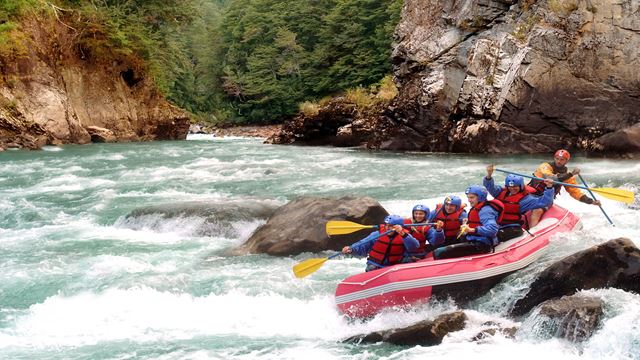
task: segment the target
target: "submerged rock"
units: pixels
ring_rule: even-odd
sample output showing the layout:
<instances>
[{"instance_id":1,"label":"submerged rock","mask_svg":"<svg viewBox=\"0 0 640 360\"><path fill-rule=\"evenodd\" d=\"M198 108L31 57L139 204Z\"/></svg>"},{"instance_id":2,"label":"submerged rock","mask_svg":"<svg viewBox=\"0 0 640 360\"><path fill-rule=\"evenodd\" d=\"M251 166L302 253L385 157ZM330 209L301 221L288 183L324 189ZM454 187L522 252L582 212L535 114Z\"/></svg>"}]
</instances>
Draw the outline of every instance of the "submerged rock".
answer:
<instances>
[{"instance_id":1,"label":"submerged rock","mask_svg":"<svg viewBox=\"0 0 640 360\"><path fill-rule=\"evenodd\" d=\"M351 244L369 234L373 229L363 230L344 235L328 237L325 227L328 220L346 220L366 225L371 224L379 224L388 213L378 202L371 198L365 197L322 198L308 197L302 197L294 200L278 209L269 219L266 224L257 229L245 244L237 249L235 253L264 253L272 255L295 255L304 252L316 252L326 250L340 250L343 246Z\"/></svg>"},{"instance_id":2,"label":"submerged rock","mask_svg":"<svg viewBox=\"0 0 640 360\"><path fill-rule=\"evenodd\" d=\"M493 322L487 322L482 325L488 327L481 331L470 340L477 342L484 342L488 338L495 336L496 334L500 334L505 337L510 339L514 339L516 335L518 328L514 326L506 328L497 323Z\"/></svg>"},{"instance_id":3,"label":"submerged rock","mask_svg":"<svg viewBox=\"0 0 640 360\"><path fill-rule=\"evenodd\" d=\"M538 312L535 316L537 317L536 323L539 328L536 332L545 331L555 336L566 339L573 342L580 342L588 339L598 327L603 313L603 301L599 298L575 295L546 301L541 304Z\"/></svg>"},{"instance_id":4,"label":"submerged rock","mask_svg":"<svg viewBox=\"0 0 640 360\"><path fill-rule=\"evenodd\" d=\"M525 297L517 301L510 313L516 316L524 315L537 305L547 300L573 294L580 290L585 289L613 287L632 292L640 293L640 251L631 240L624 238L618 238L569 256L554 264L538 275Z\"/></svg>"},{"instance_id":5,"label":"submerged rock","mask_svg":"<svg viewBox=\"0 0 640 360\"><path fill-rule=\"evenodd\" d=\"M243 227L237 225L240 221L250 222L258 220L265 220L274 213L279 205L274 201L241 200L237 201L211 202L200 201L155 205L134 210L116 223L117 226L134 229L151 228L163 228L175 226L175 221L190 223L192 233L202 236L216 236L221 235L231 237L239 237Z\"/></svg>"},{"instance_id":6,"label":"submerged rock","mask_svg":"<svg viewBox=\"0 0 640 360\"><path fill-rule=\"evenodd\" d=\"M466 323L467 317L465 313L461 311L441 315L433 320L426 320L407 327L353 336L343 341L344 342L366 343L385 342L397 345L412 346L418 345L425 346L432 346L440 344L445 336L451 332L463 330Z\"/></svg>"}]
</instances>

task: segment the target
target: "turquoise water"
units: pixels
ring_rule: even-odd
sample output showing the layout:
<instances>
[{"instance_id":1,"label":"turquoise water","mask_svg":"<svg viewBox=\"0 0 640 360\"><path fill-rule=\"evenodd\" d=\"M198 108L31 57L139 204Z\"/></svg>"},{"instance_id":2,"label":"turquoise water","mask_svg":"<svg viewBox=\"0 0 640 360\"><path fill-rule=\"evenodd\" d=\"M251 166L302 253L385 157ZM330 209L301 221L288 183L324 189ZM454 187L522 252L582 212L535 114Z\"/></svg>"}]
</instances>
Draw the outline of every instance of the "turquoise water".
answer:
<instances>
[{"instance_id":1,"label":"turquoise water","mask_svg":"<svg viewBox=\"0 0 640 360\"><path fill-rule=\"evenodd\" d=\"M407 359L473 357L492 359L519 356L594 359L640 359L640 296L613 289L589 291L606 300L606 320L589 342L578 345L541 336L528 327L531 319L514 322L505 316L508 305L520 297L538 272L565 255L623 235L640 244L640 214L638 203L629 206L604 199L604 206L618 227L610 227L598 208L579 203L563 194L557 201L582 217L584 229L554 239L549 251L539 262L505 279L492 292L464 309L471 319L465 330L450 335L441 346L404 348L381 344L362 345L344 344L339 340L356 334L406 325L457 309L454 303L435 303L406 312L390 310L367 322L351 322L339 315L332 300L336 283L347 276L364 270L364 260L352 258L332 260L308 278L295 279L290 267L312 254L281 258L262 255L230 256L227 251L243 243L266 218L264 213L300 195L332 196L364 195L376 198L391 212L407 215L414 204L420 201L432 206L450 192L460 195L467 185L480 182L488 161L518 172L530 173L544 157L536 156L479 156L408 153L384 153L347 149L263 145L259 139L199 137L187 141L51 147L41 151L5 151L0 156L0 358L13 359ZM638 192L640 164L635 161L573 158L570 165L579 167L591 186L620 187ZM469 341L488 321L523 326L515 340L495 336L480 344Z\"/></svg>"}]
</instances>

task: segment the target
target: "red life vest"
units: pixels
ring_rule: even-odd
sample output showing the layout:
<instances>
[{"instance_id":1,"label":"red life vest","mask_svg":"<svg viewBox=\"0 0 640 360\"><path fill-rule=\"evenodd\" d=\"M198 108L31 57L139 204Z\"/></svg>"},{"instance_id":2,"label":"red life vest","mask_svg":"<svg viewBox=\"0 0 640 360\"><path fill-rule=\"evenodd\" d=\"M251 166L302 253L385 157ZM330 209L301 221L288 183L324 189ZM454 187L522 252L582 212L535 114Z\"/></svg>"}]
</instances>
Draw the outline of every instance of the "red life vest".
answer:
<instances>
[{"instance_id":1,"label":"red life vest","mask_svg":"<svg viewBox=\"0 0 640 360\"><path fill-rule=\"evenodd\" d=\"M388 265L400 263L403 259L405 250L404 243L402 236L394 232L395 236L391 239L389 236L385 235L380 236L374 244L368 256L368 260L370 260L383 266L386 258ZM384 233L389 230L384 224L381 224L379 228L379 233Z\"/></svg>"},{"instance_id":2,"label":"red life vest","mask_svg":"<svg viewBox=\"0 0 640 360\"><path fill-rule=\"evenodd\" d=\"M456 211L450 214L445 214L443 204L436 204L436 210L435 221L441 221L445 224L443 226L444 234L446 239L456 238L460 230L461 223L459 219L460 215L464 210L462 206Z\"/></svg>"},{"instance_id":3,"label":"red life vest","mask_svg":"<svg viewBox=\"0 0 640 360\"><path fill-rule=\"evenodd\" d=\"M427 235L430 229L430 226L413 226L408 228L409 234L413 236L419 243L419 248L413 251L412 253L416 253L421 254L425 252L426 241L427 239ZM404 222L405 224L409 224L413 223L413 219L405 219ZM427 218L423 221L426 222Z\"/></svg>"},{"instance_id":4,"label":"red life vest","mask_svg":"<svg viewBox=\"0 0 640 360\"><path fill-rule=\"evenodd\" d=\"M536 193L536 189L530 186L525 186L524 190L517 193L513 195L509 195L508 189L504 188L496 198L502 202L504 206L504 211L502 220L498 223L499 225L516 224L523 225L522 217L520 213L520 206L519 202L526 196L531 193Z\"/></svg>"},{"instance_id":5,"label":"red life vest","mask_svg":"<svg viewBox=\"0 0 640 360\"><path fill-rule=\"evenodd\" d=\"M479 214L480 209L486 206L490 206L498 212L498 217L495 222L500 223L502 220L505 208L501 201L495 199L479 203L475 206L471 208L468 214L468 221L467 225L471 228L475 228L481 225Z\"/></svg>"}]
</instances>

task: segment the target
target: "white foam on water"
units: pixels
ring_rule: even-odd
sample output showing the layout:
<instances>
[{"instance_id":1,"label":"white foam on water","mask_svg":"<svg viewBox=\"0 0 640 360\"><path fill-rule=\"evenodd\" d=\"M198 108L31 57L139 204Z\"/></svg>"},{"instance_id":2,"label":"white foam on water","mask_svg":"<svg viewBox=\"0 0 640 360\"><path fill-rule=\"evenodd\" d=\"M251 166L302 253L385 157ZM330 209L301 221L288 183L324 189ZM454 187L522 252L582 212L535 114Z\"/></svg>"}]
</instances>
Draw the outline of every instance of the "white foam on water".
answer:
<instances>
[{"instance_id":1,"label":"white foam on water","mask_svg":"<svg viewBox=\"0 0 640 360\"><path fill-rule=\"evenodd\" d=\"M41 150L49 152L57 152L65 150L61 147L57 146L51 146L47 145L41 147Z\"/></svg>"},{"instance_id":2,"label":"white foam on water","mask_svg":"<svg viewBox=\"0 0 640 360\"><path fill-rule=\"evenodd\" d=\"M94 277L104 277L108 275L122 275L122 273L127 273L131 274L147 272L161 273L168 273L176 271L178 265L173 262L165 262L159 265L153 265L144 260L131 258L131 257L108 255L101 255L91 260L94 262L87 271L87 275Z\"/></svg>"},{"instance_id":3,"label":"white foam on water","mask_svg":"<svg viewBox=\"0 0 640 360\"><path fill-rule=\"evenodd\" d=\"M116 182L111 180L96 178L83 177L66 173L66 174L54 177L41 182L30 187L21 190L21 196L44 193L63 193L87 190L85 189L114 186Z\"/></svg>"},{"instance_id":4,"label":"white foam on water","mask_svg":"<svg viewBox=\"0 0 640 360\"><path fill-rule=\"evenodd\" d=\"M103 341L129 340L138 342L186 339L206 335L238 334L242 336L259 337L285 336L294 338L335 339L347 326L343 319L337 315L332 298L324 296L308 300L291 299L278 295L263 294L256 296L248 296L233 290L226 294L195 297L189 294L162 292L146 287L131 289L110 289L98 294L86 292L68 297L58 295L48 298L42 303L31 306L26 314L17 318L14 327L0 330L0 348L11 346L30 347L73 346L93 344Z\"/></svg>"},{"instance_id":5,"label":"white foam on water","mask_svg":"<svg viewBox=\"0 0 640 360\"><path fill-rule=\"evenodd\" d=\"M213 134L187 134L186 140L193 140L197 141L210 140L217 140L217 137Z\"/></svg>"},{"instance_id":6,"label":"white foam on water","mask_svg":"<svg viewBox=\"0 0 640 360\"><path fill-rule=\"evenodd\" d=\"M605 302L604 311L604 321L584 346L585 352L597 359L597 358L606 359L637 359L640 355L638 352L638 344L640 344L640 295L627 292L617 289L603 289L582 291L581 294L588 296L593 296L601 298Z\"/></svg>"}]
</instances>

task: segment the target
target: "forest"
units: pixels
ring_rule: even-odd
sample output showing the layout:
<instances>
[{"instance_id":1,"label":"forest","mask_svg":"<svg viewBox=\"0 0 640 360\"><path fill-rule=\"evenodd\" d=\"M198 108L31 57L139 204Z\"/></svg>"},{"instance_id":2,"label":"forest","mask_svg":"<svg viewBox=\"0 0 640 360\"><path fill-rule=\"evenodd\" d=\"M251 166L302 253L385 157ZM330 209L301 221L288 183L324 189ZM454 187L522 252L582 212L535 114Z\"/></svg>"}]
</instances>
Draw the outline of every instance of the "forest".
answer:
<instances>
[{"instance_id":1,"label":"forest","mask_svg":"<svg viewBox=\"0 0 640 360\"><path fill-rule=\"evenodd\" d=\"M352 89L366 89L379 83L391 72L390 57L394 28L399 20L402 1L395 0L76 0L3 0L0 4L0 55L10 52L18 54L25 41L22 17L54 16L78 32L77 41L79 46L101 56L123 57L134 59L144 65L147 74L152 77L160 91L172 102L193 114L195 118L216 124L256 124L277 123L297 113L303 103L316 102Z\"/></svg>"}]
</instances>

